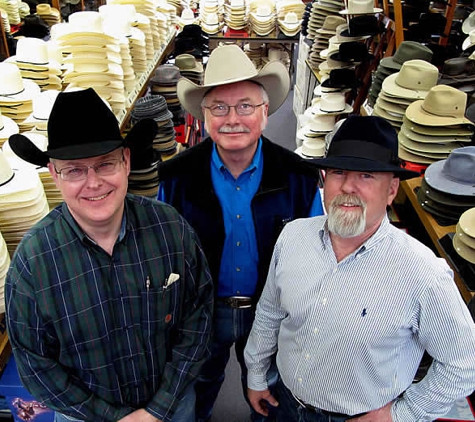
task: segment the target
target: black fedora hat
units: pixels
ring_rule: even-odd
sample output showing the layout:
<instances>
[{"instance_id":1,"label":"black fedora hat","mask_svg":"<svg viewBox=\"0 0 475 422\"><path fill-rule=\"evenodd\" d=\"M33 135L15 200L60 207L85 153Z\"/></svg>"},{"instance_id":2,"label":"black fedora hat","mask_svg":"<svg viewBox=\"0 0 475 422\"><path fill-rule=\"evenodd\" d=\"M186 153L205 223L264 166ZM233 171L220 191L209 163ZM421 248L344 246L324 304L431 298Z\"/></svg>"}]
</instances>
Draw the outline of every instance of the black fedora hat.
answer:
<instances>
[{"instance_id":1,"label":"black fedora hat","mask_svg":"<svg viewBox=\"0 0 475 422\"><path fill-rule=\"evenodd\" d=\"M46 166L50 158L72 160L93 157L106 154L122 146L127 146L129 136L138 136L138 131L145 137L154 137L155 133L153 131L156 124L152 119L145 119L136 124L125 139L122 137L118 121L109 107L92 88L71 92L60 92L52 108L48 123L48 146L46 152L40 151L25 135L17 134L10 136L9 143L14 153L26 161L39 166Z\"/></svg>"},{"instance_id":2,"label":"black fedora hat","mask_svg":"<svg viewBox=\"0 0 475 422\"><path fill-rule=\"evenodd\" d=\"M350 115L335 134L332 139L325 158L312 161L320 168L331 168L351 171L384 172L392 172L403 181L420 175L419 173L402 168L398 156L398 142L397 133L388 121L376 116L368 116Z\"/></svg>"}]
</instances>

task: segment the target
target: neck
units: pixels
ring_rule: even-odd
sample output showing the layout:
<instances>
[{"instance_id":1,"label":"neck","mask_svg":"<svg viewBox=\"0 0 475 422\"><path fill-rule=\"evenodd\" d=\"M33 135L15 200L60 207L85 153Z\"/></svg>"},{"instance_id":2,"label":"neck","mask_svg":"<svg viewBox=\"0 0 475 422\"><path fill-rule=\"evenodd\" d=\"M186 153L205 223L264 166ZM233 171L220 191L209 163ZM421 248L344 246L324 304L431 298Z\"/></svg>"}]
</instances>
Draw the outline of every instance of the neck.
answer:
<instances>
[{"instance_id":1,"label":"neck","mask_svg":"<svg viewBox=\"0 0 475 422\"><path fill-rule=\"evenodd\" d=\"M223 150L218 146L217 150L220 157L227 169L230 171L234 178L238 178L242 172L248 168L252 161L255 153L257 149L257 142L252 148L241 150L235 151Z\"/></svg>"}]
</instances>

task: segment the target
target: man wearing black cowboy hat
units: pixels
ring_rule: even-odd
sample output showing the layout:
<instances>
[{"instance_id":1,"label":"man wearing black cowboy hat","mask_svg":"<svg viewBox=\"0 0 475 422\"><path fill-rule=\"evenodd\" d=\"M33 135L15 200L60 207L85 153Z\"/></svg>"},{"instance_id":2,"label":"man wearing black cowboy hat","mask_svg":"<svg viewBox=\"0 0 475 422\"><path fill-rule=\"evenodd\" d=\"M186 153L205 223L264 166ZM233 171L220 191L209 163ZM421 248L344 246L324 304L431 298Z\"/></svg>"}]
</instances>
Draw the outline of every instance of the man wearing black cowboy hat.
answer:
<instances>
[{"instance_id":1,"label":"man wearing black cowboy hat","mask_svg":"<svg viewBox=\"0 0 475 422\"><path fill-rule=\"evenodd\" d=\"M378 117L350 116L334 135L326 158L317 160L317 165L325 170L324 201L328 216L296 220L286 225L276 244L266 284L257 308L255 321L245 351L245 357L248 368L249 397L256 410L265 413L260 404L263 397L277 407L277 422L313 421L398 422L430 421L439 418L449 411L455 401L470 394L475 389L475 325L457 288L447 263L418 241L389 223L385 210L396 195L400 181L419 175L399 166L397 134L387 121ZM275 350L280 377L272 397L267 389L264 373ZM425 350L434 358L426 376L416 384L412 381Z\"/></svg>"},{"instance_id":2,"label":"man wearing black cowboy hat","mask_svg":"<svg viewBox=\"0 0 475 422\"><path fill-rule=\"evenodd\" d=\"M127 184L130 167L129 137L135 139L154 137L156 125L153 120L140 120L123 140L116 117L104 101L91 88L83 91L60 93L53 106L48 123L48 150L42 153L25 135L12 135L9 140L12 150L23 159L39 166L47 166L65 201L54 209L25 236L15 252L5 284L6 314L8 333L21 380L34 397L56 412L55 421L194 422L194 381L208 353L213 299L213 289L206 261L194 231L172 207L146 198L127 194Z\"/></svg>"},{"instance_id":3,"label":"man wearing black cowboy hat","mask_svg":"<svg viewBox=\"0 0 475 422\"><path fill-rule=\"evenodd\" d=\"M243 391L247 391L243 350L252 325L256 304L263 287L274 244L283 226L292 219L323 214L318 188L318 170L296 154L275 144L262 135L269 115L277 110L288 95L290 82L287 70L281 62L274 60L258 71L245 52L234 44L213 49L204 76L204 85L198 85L184 78L180 79L177 86L178 97L184 108L199 120L204 122L209 138L159 166L160 188L158 198L172 204L197 231L210 266L217 296L213 324L214 332L210 358L204 365L196 386L197 396L197 422L209 421L214 404L225 376L225 370L233 344L241 370ZM269 420L253 412L251 418L254 422ZM269 372L269 379L276 379L275 364Z\"/></svg>"}]
</instances>

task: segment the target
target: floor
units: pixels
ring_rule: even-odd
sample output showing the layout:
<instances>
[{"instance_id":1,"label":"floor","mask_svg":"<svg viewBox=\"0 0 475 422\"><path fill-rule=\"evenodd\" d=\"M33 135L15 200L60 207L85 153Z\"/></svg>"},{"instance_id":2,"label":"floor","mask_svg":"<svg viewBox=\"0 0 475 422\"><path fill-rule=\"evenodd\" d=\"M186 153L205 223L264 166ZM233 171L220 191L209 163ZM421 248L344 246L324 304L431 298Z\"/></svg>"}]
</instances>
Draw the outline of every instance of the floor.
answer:
<instances>
[{"instance_id":1,"label":"floor","mask_svg":"<svg viewBox=\"0 0 475 422\"><path fill-rule=\"evenodd\" d=\"M233 352L226 371L226 378L215 405L211 422L246 422L250 421L249 415L250 413L249 408L242 395L240 381L240 370L235 356ZM274 142L291 150L295 150L296 146L295 140L297 121L292 108L293 90L291 90L285 102L273 115L269 116L268 125L264 131L264 135Z\"/></svg>"}]
</instances>

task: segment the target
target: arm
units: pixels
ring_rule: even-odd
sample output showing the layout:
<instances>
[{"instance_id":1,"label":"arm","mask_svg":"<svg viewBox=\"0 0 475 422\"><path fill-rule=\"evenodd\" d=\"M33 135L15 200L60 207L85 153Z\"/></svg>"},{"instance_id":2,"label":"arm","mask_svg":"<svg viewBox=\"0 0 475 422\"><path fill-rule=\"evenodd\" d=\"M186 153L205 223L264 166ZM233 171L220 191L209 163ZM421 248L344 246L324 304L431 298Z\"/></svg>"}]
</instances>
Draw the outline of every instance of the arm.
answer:
<instances>
[{"instance_id":1,"label":"arm","mask_svg":"<svg viewBox=\"0 0 475 422\"><path fill-rule=\"evenodd\" d=\"M211 335L213 304L213 286L205 257L194 232L186 222L182 219L184 230L183 237L183 248L187 252L186 257L185 280L183 290L182 312L181 319L176 336L171 336L175 342L171 347L171 356L165 367L160 387L145 409L160 420L169 420L175 411L182 394L190 383L195 382L203 364L210 354L209 344Z\"/></svg>"},{"instance_id":2,"label":"arm","mask_svg":"<svg viewBox=\"0 0 475 422\"><path fill-rule=\"evenodd\" d=\"M50 408L67 414L75 418L99 421L114 421L134 410L127 407L116 407L94 395L86 385L76 378L71 377L67 369L59 363L57 357L60 351L57 339L46 327L47 323L43 319L35 298L34 280L22 251L18 250L12 262L5 284L6 315L8 334L22 383L33 396Z\"/></svg>"},{"instance_id":3,"label":"arm","mask_svg":"<svg viewBox=\"0 0 475 422\"><path fill-rule=\"evenodd\" d=\"M401 398L396 400L391 409L391 414L394 421L432 420L441 417L451 408L453 402L470 394L475 389L475 326L466 306L460 295L448 269L439 267L439 276L437 282L432 284L422 295L420 302L420 311L416 335L427 351L433 358L433 362L426 376L419 383L413 384L407 389Z\"/></svg>"}]
</instances>

